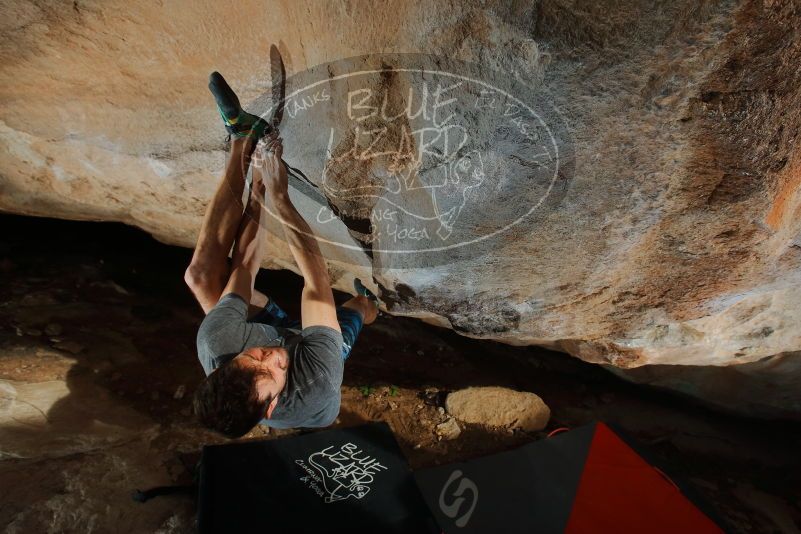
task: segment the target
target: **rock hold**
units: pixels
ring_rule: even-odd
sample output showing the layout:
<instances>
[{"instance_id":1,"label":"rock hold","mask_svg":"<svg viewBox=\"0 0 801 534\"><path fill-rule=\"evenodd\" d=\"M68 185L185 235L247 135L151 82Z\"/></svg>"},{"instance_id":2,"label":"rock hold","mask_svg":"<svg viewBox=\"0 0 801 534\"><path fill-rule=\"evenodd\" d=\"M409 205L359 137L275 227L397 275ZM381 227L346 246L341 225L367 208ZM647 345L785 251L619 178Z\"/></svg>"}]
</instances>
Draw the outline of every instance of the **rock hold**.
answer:
<instances>
[{"instance_id":1,"label":"rock hold","mask_svg":"<svg viewBox=\"0 0 801 534\"><path fill-rule=\"evenodd\" d=\"M60 341L53 345L56 349L67 352L73 354L78 354L85 350L85 348L82 344L72 341Z\"/></svg>"},{"instance_id":2,"label":"rock hold","mask_svg":"<svg viewBox=\"0 0 801 534\"><path fill-rule=\"evenodd\" d=\"M63 327L57 323L50 323L46 325L44 332L47 336L52 337L61 335L63 331Z\"/></svg>"}]
</instances>

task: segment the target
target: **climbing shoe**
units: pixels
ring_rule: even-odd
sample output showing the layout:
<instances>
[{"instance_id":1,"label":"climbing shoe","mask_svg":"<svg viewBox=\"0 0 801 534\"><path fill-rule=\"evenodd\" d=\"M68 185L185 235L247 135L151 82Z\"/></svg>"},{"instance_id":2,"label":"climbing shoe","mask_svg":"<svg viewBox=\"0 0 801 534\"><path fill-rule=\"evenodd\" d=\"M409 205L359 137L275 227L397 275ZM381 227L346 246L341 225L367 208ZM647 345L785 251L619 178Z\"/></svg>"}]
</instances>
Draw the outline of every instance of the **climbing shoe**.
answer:
<instances>
[{"instance_id":1,"label":"climbing shoe","mask_svg":"<svg viewBox=\"0 0 801 534\"><path fill-rule=\"evenodd\" d=\"M215 71L209 77L209 88L215 99L220 114L224 122L225 128L230 135L237 138L251 137L255 139L259 139L272 130L268 122L258 116L246 112L242 109L238 98L221 74Z\"/></svg>"},{"instance_id":2,"label":"climbing shoe","mask_svg":"<svg viewBox=\"0 0 801 534\"><path fill-rule=\"evenodd\" d=\"M378 307L379 305L378 299L374 293L364 286L360 279L356 278L354 280L354 289L358 295L364 296L370 300Z\"/></svg>"}]
</instances>

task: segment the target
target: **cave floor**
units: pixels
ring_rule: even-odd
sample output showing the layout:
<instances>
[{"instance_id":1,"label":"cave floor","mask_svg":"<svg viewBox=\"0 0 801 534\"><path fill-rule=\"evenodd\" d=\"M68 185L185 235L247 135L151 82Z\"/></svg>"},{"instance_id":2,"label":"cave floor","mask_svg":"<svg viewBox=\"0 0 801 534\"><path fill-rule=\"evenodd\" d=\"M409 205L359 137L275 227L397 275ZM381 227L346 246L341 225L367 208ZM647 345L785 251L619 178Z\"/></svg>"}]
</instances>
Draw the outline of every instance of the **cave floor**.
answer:
<instances>
[{"instance_id":1,"label":"cave floor","mask_svg":"<svg viewBox=\"0 0 801 534\"><path fill-rule=\"evenodd\" d=\"M0 483L0 526L9 532L194 532L194 506L187 496L166 496L141 505L130 498L132 489L188 482L202 445L225 441L195 424L190 411L193 389L203 376L194 351L195 332L203 316L182 283L182 274L191 252L157 243L139 231L118 225L58 221L0 216L4 236L0 249ZM749 419L721 413L680 397L623 382L602 369L553 352L473 340L409 319L384 316L364 330L346 366L341 415L336 425L345 426L367 421L387 421L413 468L465 459L514 447L544 437L552 428L577 426L597 420L616 423L699 491L733 532L797 532L801 521L801 427L798 423ZM498 385L536 392L551 406L552 418L546 432L528 433L465 424L456 440L439 440L433 427L445 419L440 408L445 392L472 385ZM257 285L291 313L297 312L301 280L289 272L262 272ZM256 429L243 439L270 439L292 432Z\"/></svg>"}]
</instances>

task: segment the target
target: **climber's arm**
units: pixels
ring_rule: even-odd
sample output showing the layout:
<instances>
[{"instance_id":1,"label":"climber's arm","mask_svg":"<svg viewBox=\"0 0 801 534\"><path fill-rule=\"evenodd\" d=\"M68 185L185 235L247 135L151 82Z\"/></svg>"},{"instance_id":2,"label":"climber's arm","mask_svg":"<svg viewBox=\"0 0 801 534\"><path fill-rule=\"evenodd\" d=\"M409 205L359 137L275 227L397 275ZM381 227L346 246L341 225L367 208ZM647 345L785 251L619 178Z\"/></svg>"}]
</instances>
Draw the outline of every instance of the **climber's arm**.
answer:
<instances>
[{"instance_id":1,"label":"climber's arm","mask_svg":"<svg viewBox=\"0 0 801 534\"><path fill-rule=\"evenodd\" d=\"M266 153L265 162L266 169L265 182L276 212L282 223L287 243L304 280L301 304L302 327L319 326L326 326L340 331L326 263L322 255L317 242L310 227L293 205L288 194L287 171L281 159L282 153L282 145L278 142L274 147L274 153Z\"/></svg>"},{"instance_id":2,"label":"climber's arm","mask_svg":"<svg viewBox=\"0 0 801 534\"><path fill-rule=\"evenodd\" d=\"M303 328L314 326L327 326L339 331L335 305L326 264L316 240L313 236L311 228L293 206L287 194L273 196L273 201L277 212L283 223L284 233L291 252L304 279L304 284L301 303L301 316Z\"/></svg>"}]
</instances>

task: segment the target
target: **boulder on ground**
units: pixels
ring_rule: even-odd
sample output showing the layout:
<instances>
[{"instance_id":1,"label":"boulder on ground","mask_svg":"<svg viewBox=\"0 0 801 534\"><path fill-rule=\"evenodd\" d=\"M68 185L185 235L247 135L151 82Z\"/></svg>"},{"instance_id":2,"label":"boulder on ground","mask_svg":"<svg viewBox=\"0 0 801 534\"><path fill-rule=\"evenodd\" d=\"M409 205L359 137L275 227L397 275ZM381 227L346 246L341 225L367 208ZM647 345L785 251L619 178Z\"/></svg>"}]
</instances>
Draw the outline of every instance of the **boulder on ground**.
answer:
<instances>
[{"instance_id":1,"label":"boulder on ground","mask_svg":"<svg viewBox=\"0 0 801 534\"><path fill-rule=\"evenodd\" d=\"M517 428L528 431L538 431L544 429L550 419L550 410L541 398L534 393L517 391L501 387L473 387L450 393L446 400L446 407L449 414L466 423L476 423L500 427Z\"/></svg>"}]
</instances>

